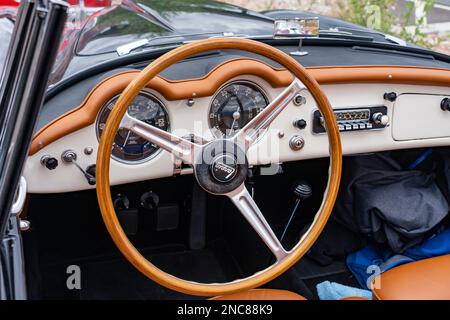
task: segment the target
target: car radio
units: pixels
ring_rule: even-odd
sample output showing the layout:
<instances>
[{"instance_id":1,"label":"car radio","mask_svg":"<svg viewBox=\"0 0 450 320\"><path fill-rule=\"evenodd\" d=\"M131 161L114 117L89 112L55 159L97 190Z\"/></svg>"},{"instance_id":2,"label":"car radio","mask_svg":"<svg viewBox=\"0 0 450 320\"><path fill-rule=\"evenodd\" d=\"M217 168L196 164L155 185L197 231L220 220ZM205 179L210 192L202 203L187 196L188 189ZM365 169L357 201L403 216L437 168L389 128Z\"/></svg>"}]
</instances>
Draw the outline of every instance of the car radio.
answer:
<instances>
[{"instance_id":1,"label":"car radio","mask_svg":"<svg viewBox=\"0 0 450 320\"><path fill-rule=\"evenodd\" d=\"M373 106L353 108L335 109L334 112L338 125L339 131L349 131L372 130L385 128L389 123L389 117L387 114L387 107L382 105L378 106ZM312 127L313 133L325 133L325 129L324 118L318 109L313 114L313 125Z\"/></svg>"}]
</instances>

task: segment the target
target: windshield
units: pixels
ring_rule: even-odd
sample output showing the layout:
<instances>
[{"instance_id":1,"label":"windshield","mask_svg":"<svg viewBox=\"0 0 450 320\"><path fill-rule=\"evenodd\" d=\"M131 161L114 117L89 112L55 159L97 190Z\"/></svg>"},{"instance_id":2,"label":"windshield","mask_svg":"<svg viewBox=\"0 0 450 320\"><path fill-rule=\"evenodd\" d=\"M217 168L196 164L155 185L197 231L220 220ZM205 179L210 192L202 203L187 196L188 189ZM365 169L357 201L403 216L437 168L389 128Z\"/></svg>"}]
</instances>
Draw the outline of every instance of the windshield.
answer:
<instances>
[{"instance_id":1,"label":"windshield","mask_svg":"<svg viewBox=\"0 0 450 320\"><path fill-rule=\"evenodd\" d=\"M207 0L194 1L178 0L167 1L153 0L122 0L119 5L103 9L97 12L84 25L81 31L80 40L75 51L80 55L92 55L115 52L118 47L141 39L153 39L166 36L184 34L192 34L218 32L224 32L237 34L245 30L245 34L254 35L271 34L273 27L273 19L255 13L251 15L248 11L223 3Z\"/></svg>"},{"instance_id":2,"label":"windshield","mask_svg":"<svg viewBox=\"0 0 450 320\"><path fill-rule=\"evenodd\" d=\"M420 19L415 24L412 18L404 21L399 18L408 13L407 9L396 4L400 1L389 0L381 1L376 5L359 8L356 3L349 2L340 10L339 5L343 1L331 0L325 6L313 5L317 0L294 1L286 0L275 1L229 0L216 1L210 0L69 0L70 5L68 18L55 63L49 81L50 85L94 65L128 54L197 39L218 36L240 36L255 37L273 35L274 20L288 18L320 17L320 38L349 39L364 42L380 42L399 45L407 45L399 37L410 43L428 47L449 54L450 47L448 23L449 19L448 11L436 6L432 7L426 13L426 20ZM7 48L18 4L15 0L0 0L0 71L3 66ZM361 3L370 3L370 0L362 0ZM393 37L385 34L398 36Z\"/></svg>"}]
</instances>

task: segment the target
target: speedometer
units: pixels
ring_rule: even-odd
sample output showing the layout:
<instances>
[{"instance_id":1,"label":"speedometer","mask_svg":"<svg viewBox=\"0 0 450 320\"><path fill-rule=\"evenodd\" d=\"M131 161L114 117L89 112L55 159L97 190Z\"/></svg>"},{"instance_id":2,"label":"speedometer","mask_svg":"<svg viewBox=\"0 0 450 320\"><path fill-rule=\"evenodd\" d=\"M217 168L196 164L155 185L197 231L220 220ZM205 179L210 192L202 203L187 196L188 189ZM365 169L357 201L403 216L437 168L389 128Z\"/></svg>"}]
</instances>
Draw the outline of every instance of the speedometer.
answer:
<instances>
[{"instance_id":1,"label":"speedometer","mask_svg":"<svg viewBox=\"0 0 450 320\"><path fill-rule=\"evenodd\" d=\"M159 149L158 146L142 138L128 130L124 129L119 129L115 138L111 154L114 159L122 162L131 163L139 163L144 161L155 155ZM159 128L160 129L167 131L169 127L168 115L161 101L151 94L142 90L129 107L127 112L130 116ZM105 126L106 121L110 113L118 99L117 95L105 105L101 110L98 116L96 126L98 140L100 138Z\"/></svg>"},{"instance_id":2,"label":"speedometer","mask_svg":"<svg viewBox=\"0 0 450 320\"><path fill-rule=\"evenodd\" d=\"M245 81L237 81L227 85L216 94L212 101L209 113L209 123L216 136L221 137L229 137L242 128L268 105L268 100L262 90L255 84Z\"/></svg>"}]
</instances>

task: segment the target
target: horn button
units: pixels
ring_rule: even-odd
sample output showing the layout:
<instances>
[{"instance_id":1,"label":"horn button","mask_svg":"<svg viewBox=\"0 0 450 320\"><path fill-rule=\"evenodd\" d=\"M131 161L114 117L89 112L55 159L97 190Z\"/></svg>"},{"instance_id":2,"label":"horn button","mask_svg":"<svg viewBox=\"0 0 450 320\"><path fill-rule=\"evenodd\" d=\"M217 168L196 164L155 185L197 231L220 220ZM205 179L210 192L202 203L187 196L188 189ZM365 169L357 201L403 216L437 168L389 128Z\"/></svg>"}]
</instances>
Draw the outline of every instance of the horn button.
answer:
<instances>
[{"instance_id":1,"label":"horn button","mask_svg":"<svg viewBox=\"0 0 450 320\"><path fill-rule=\"evenodd\" d=\"M214 158L210 167L210 173L217 182L224 183L230 182L236 176L237 172L237 162L233 155L229 154L220 154Z\"/></svg>"},{"instance_id":2,"label":"horn button","mask_svg":"<svg viewBox=\"0 0 450 320\"><path fill-rule=\"evenodd\" d=\"M216 140L205 146L200 156L195 165L195 176L200 186L210 193L217 194L225 194L234 190L244 182L247 176L248 166L248 162L245 154L239 146L228 140Z\"/></svg>"}]
</instances>

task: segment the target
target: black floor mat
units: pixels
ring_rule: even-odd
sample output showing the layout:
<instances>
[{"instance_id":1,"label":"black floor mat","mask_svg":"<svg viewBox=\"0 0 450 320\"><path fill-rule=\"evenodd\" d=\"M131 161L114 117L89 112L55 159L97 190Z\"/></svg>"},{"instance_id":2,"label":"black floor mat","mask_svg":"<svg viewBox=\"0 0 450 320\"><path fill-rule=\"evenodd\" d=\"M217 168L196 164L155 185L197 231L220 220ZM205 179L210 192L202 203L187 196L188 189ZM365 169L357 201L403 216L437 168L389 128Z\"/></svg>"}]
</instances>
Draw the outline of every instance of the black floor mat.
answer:
<instances>
[{"instance_id":1,"label":"black floor mat","mask_svg":"<svg viewBox=\"0 0 450 320\"><path fill-rule=\"evenodd\" d=\"M297 271L298 275L300 279L305 280L317 278L321 278L335 275L339 274L348 273L349 271L346 265L345 260L334 260L331 264L324 266L318 264L313 260L307 256L305 256L298 261L294 267Z\"/></svg>"},{"instance_id":2,"label":"black floor mat","mask_svg":"<svg viewBox=\"0 0 450 320\"><path fill-rule=\"evenodd\" d=\"M132 266L127 262L122 259L95 263L90 263L83 266L85 283L84 288L80 293L81 300L102 299L180 299L193 298L182 294L169 290L148 279L140 273ZM193 252L179 252L150 256L149 260L166 272L174 275L181 276L187 280L200 281L208 283L213 282L226 282L227 278L220 264L212 251L206 249Z\"/></svg>"},{"instance_id":3,"label":"black floor mat","mask_svg":"<svg viewBox=\"0 0 450 320\"><path fill-rule=\"evenodd\" d=\"M128 299L139 300L146 299L194 299L199 297L188 296L168 289L147 278L138 271L122 256L114 258L104 259L90 259L86 262L79 262L81 273L81 290L68 290L65 281L67 276L61 266L55 265L44 269L44 282L46 284L45 299L68 299L95 300ZM219 254L214 248L192 251L175 251L168 253L149 254L144 251L140 252L153 263L164 271L187 280L209 283L231 281L240 277L240 273L232 257L223 254L222 250Z\"/></svg>"}]
</instances>

